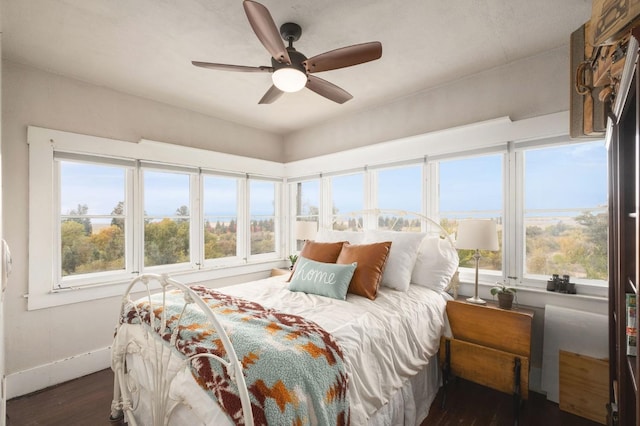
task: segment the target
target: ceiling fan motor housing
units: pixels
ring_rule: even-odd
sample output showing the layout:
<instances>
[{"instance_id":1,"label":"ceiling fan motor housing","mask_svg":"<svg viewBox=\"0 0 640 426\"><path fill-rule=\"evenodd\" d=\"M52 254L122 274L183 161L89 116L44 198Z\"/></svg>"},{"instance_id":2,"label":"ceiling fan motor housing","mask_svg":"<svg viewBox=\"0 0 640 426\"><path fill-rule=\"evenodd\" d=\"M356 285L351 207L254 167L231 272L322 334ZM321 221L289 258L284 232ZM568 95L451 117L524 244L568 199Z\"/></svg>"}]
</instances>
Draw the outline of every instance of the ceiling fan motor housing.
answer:
<instances>
[{"instance_id":1,"label":"ceiling fan motor housing","mask_svg":"<svg viewBox=\"0 0 640 426\"><path fill-rule=\"evenodd\" d=\"M288 53L291 60L291 64L281 63L273 58L271 59L273 70L274 72L282 68L293 68L307 74L307 69L302 63L307 60L306 56L292 48L287 48Z\"/></svg>"}]
</instances>

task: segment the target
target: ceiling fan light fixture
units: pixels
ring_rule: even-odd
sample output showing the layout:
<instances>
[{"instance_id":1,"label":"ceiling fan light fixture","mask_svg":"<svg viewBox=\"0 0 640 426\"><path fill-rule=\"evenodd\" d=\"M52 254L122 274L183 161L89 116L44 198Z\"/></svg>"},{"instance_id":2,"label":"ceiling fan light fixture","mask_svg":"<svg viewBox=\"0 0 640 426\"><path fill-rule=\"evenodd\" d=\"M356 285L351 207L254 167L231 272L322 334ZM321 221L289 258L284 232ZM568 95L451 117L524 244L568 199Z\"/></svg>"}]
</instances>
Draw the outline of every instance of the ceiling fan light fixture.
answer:
<instances>
[{"instance_id":1,"label":"ceiling fan light fixture","mask_svg":"<svg viewBox=\"0 0 640 426\"><path fill-rule=\"evenodd\" d=\"M296 92L304 88L307 82L307 75L303 72L295 68L287 67L277 69L273 72L272 77L273 84L279 89L284 92Z\"/></svg>"}]
</instances>

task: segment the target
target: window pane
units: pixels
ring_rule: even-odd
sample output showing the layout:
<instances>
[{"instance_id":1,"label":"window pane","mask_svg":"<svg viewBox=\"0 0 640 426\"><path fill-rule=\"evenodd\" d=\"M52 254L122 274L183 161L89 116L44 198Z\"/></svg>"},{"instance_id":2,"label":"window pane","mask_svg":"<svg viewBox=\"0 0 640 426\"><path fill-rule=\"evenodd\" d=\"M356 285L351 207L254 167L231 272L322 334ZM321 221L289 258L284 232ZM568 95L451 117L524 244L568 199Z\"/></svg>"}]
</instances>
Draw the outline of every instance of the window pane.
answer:
<instances>
[{"instance_id":1,"label":"window pane","mask_svg":"<svg viewBox=\"0 0 640 426\"><path fill-rule=\"evenodd\" d=\"M333 229L342 230L350 229L355 230L362 226L362 218L346 218L339 215L362 210L364 207L364 175L361 173L356 174L332 177L331 182L332 204L332 210L334 217Z\"/></svg>"},{"instance_id":2,"label":"window pane","mask_svg":"<svg viewBox=\"0 0 640 426\"><path fill-rule=\"evenodd\" d=\"M439 204L441 225L450 233L457 232L457 225L459 220L474 218L478 219L489 218L494 220L497 224L500 249L494 252L481 249L480 268L487 270L502 271L502 222L503 200L503 154L481 156L457 160L441 161L439 165L440 188L439 193ZM460 258L460 267L476 268L472 250L458 250Z\"/></svg>"},{"instance_id":3,"label":"window pane","mask_svg":"<svg viewBox=\"0 0 640 426\"><path fill-rule=\"evenodd\" d=\"M90 273L121 270L125 270L125 234L124 230L126 169L120 167L64 161L60 161L60 238L61 254L60 258L61 276L66 276Z\"/></svg>"},{"instance_id":4,"label":"window pane","mask_svg":"<svg viewBox=\"0 0 640 426\"><path fill-rule=\"evenodd\" d=\"M410 212L421 212L422 208L422 165L416 165L414 166L381 170L377 172L377 193L378 207L381 209L387 209L402 210ZM389 229L399 231L411 231L418 232L421 230L420 219L410 219L400 218L388 215L378 217L378 229Z\"/></svg>"},{"instance_id":5,"label":"window pane","mask_svg":"<svg viewBox=\"0 0 640 426\"><path fill-rule=\"evenodd\" d=\"M299 217L317 217L319 213L320 193L320 180L312 180L314 181L299 182L294 184L296 193L296 215Z\"/></svg>"},{"instance_id":6,"label":"window pane","mask_svg":"<svg viewBox=\"0 0 640 426\"><path fill-rule=\"evenodd\" d=\"M531 150L524 152L525 172L525 274L537 278L549 278L552 274L569 275L576 278L606 280L608 276L607 151L603 141Z\"/></svg>"},{"instance_id":7,"label":"window pane","mask_svg":"<svg viewBox=\"0 0 640 426\"><path fill-rule=\"evenodd\" d=\"M189 262L189 233L190 223L189 200L190 189L189 184L189 175L184 173L150 171L144 170L144 208L145 232L144 236L145 256L145 266L164 265Z\"/></svg>"},{"instance_id":8,"label":"window pane","mask_svg":"<svg viewBox=\"0 0 640 426\"><path fill-rule=\"evenodd\" d=\"M203 192L204 216L204 245L205 259L232 257L237 255L237 230L238 180L233 178L205 176Z\"/></svg>"},{"instance_id":9,"label":"window pane","mask_svg":"<svg viewBox=\"0 0 640 426\"><path fill-rule=\"evenodd\" d=\"M392 209L419 212L422 210L422 193L423 189L422 180L422 165L382 170L377 172L377 180L378 186L377 191L378 207L382 209Z\"/></svg>"},{"instance_id":10,"label":"window pane","mask_svg":"<svg viewBox=\"0 0 640 426\"><path fill-rule=\"evenodd\" d=\"M308 221L316 223L316 229L318 228L320 199L320 180L311 180L313 181L298 182L291 185L296 195L296 221ZM298 239L297 238L296 243L297 251L301 250L304 245L304 240Z\"/></svg>"},{"instance_id":11,"label":"window pane","mask_svg":"<svg viewBox=\"0 0 640 426\"><path fill-rule=\"evenodd\" d=\"M252 179L249 183L250 187L250 209L251 255L269 253L276 252L275 217L276 187L274 182L261 181Z\"/></svg>"}]
</instances>

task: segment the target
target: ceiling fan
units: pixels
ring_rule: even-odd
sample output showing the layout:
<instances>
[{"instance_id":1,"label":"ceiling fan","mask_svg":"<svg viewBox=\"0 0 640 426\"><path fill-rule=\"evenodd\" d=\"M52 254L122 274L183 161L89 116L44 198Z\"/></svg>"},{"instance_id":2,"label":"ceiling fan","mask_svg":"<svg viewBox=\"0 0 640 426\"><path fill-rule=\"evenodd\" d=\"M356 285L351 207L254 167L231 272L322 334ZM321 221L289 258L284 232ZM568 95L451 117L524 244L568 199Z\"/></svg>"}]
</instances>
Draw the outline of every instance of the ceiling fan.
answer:
<instances>
[{"instance_id":1,"label":"ceiling fan","mask_svg":"<svg viewBox=\"0 0 640 426\"><path fill-rule=\"evenodd\" d=\"M263 45L272 56L271 66L260 66L256 67L192 61L193 65L200 67L219 70L246 72L267 72L272 73L273 84L258 103L269 104L275 101L285 92L296 92L305 87L322 96L340 104L350 100L353 96L341 88L329 82L310 74L320 72L343 68L379 59L382 54L382 46L380 42L372 42L348 46L327 52L308 58L293 47L293 42L298 40L301 35L301 27L294 23L286 23L281 26L279 32L267 8L261 4L251 0L244 0L243 4L246 15L253 30ZM283 40L288 41L288 48L284 45Z\"/></svg>"}]
</instances>

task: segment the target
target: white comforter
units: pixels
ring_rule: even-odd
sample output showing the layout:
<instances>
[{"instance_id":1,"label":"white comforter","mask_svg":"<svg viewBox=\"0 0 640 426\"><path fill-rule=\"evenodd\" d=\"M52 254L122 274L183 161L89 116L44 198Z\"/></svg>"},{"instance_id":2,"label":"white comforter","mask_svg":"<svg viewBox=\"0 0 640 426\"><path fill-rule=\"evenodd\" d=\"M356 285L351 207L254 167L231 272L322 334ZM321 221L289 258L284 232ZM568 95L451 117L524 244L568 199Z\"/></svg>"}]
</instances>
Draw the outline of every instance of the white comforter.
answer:
<instances>
[{"instance_id":1,"label":"white comforter","mask_svg":"<svg viewBox=\"0 0 640 426\"><path fill-rule=\"evenodd\" d=\"M346 302L320 296L291 292L287 288L287 275L217 289L218 291L259 303L265 307L303 316L317 323L334 336L343 349L349 380L348 396L350 404L352 425L366 425L373 414L390 400L393 394L405 384L408 378L418 373L438 350L440 337L443 333L445 325L444 314L448 295L412 284L407 292L401 292L384 287L380 288L375 301L348 293ZM188 403L179 407L172 415L172 424L197 424L218 425L231 423L222 411L195 382L187 371L179 373L170 392ZM142 344L145 340L139 327L124 324L118 333L115 344L122 345L132 339ZM129 366L136 371L143 388L149 366L131 358ZM145 405L144 398L140 398L140 406Z\"/></svg>"},{"instance_id":2,"label":"white comforter","mask_svg":"<svg viewBox=\"0 0 640 426\"><path fill-rule=\"evenodd\" d=\"M343 349L350 382L348 395L351 407L352 425L365 425L372 414L389 400L392 394L403 385L407 378L416 374L438 350L440 337L444 328L444 313L448 296L423 287L412 285L407 292L401 292L384 287L380 288L375 302L349 293L345 301L287 290L286 275L218 289L222 292L257 302L266 307L300 315L317 323L334 336Z\"/></svg>"}]
</instances>

